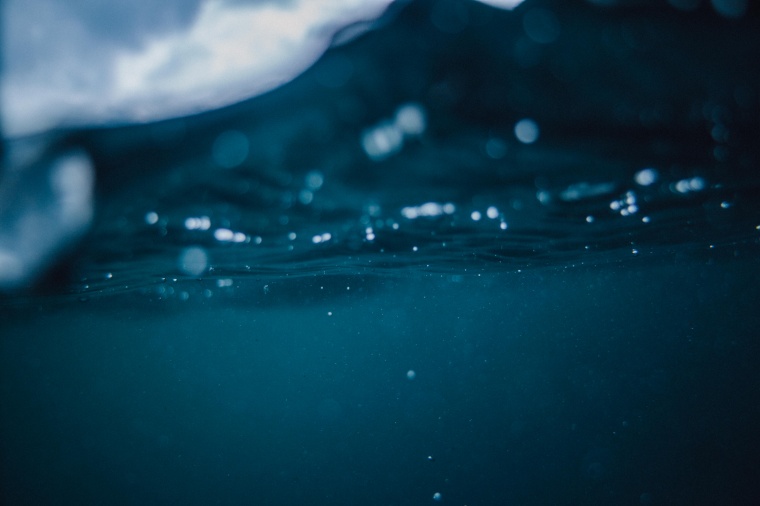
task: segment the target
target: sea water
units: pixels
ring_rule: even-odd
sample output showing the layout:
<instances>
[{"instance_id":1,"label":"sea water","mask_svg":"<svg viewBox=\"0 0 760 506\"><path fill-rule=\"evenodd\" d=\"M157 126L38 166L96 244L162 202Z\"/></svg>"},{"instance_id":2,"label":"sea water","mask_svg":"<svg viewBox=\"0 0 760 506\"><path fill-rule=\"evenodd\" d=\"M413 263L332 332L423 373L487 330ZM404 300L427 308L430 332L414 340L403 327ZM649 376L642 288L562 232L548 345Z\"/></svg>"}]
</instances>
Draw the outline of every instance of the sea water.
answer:
<instances>
[{"instance_id":1,"label":"sea water","mask_svg":"<svg viewBox=\"0 0 760 506\"><path fill-rule=\"evenodd\" d=\"M758 17L752 9L738 19L722 17L705 4L695 11L640 5L605 9L583 3L529 2L510 13L471 3L415 2L401 5L371 32L329 50L317 64L286 86L225 109L163 122L59 131L33 139L46 147L43 161L78 152L94 168L93 222L37 274L34 289L8 289L0 301L0 495L4 504L363 504L396 505L754 504L760 451L755 432L760 417L757 330L760 326L758 168Z\"/></svg>"}]
</instances>

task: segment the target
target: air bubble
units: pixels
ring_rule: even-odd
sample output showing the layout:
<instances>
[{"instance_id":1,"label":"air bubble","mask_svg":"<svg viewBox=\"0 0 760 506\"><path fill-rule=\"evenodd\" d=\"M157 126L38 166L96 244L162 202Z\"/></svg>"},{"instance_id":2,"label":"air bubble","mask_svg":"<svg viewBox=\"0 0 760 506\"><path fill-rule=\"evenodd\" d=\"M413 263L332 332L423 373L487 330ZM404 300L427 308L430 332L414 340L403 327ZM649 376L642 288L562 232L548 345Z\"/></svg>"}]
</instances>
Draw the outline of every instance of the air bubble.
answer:
<instances>
[{"instance_id":1,"label":"air bubble","mask_svg":"<svg viewBox=\"0 0 760 506\"><path fill-rule=\"evenodd\" d=\"M514 134L519 141L525 144L531 144L538 140L539 134L539 128L537 123L531 119L526 119L519 120L514 128Z\"/></svg>"},{"instance_id":2,"label":"air bubble","mask_svg":"<svg viewBox=\"0 0 760 506\"><path fill-rule=\"evenodd\" d=\"M215 163L222 168L228 169L236 167L243 163L247 157L249 152L249 143L248 139L242 132L235 130L230 130L222 133L215 140L212 147L212 157Z\"/></svg>"},{"instance_id":3,"label":"air bubble","mask_svg":"<svg viewBox=\"0 0 760 506\"><path fill-rule=\"evenodd\" d=\"M193 276L200 276L208 269L208 256L205 250L200 247L187 247L180 254L178 262L179 270L188 275Z\"/></svg>"}]
</instances>

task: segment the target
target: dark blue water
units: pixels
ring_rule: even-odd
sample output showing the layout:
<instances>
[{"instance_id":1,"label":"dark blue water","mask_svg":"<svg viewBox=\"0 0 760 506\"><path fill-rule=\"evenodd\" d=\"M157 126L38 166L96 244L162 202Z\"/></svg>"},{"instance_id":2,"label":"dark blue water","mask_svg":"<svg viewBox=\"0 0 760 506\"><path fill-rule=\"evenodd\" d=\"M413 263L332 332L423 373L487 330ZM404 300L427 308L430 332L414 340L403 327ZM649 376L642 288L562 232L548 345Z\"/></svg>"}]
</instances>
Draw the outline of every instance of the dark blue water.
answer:
<instances>
[{"instance_id":1,"label":"dark blue water","mask_svg":"<svg viewBox=\"0 0 760 506\"><path fill-rule=\"evenodd\" d=\"M469 2L398 3L373 31L328 51L316 65L288 85L230 108L159 123L58 131L9 142L9 153L30 145L39 153L24 184L0 205L0 281L7 279L21 239L50 251L23 282L7 285L0 301L0 497L3 504L289 504L626 505L755 504L760 473L758 341L760 81L760 29L754 5L737 20L720 16L706 4L693 11L635 2L606 9L583 2L527 2L512 13ZM93 218L84 233L24 235L18 225L28 215L68 224L53 207L24 202L55 202L38 183L66 155L94 167Z\"/></svg>"}]
</instances>

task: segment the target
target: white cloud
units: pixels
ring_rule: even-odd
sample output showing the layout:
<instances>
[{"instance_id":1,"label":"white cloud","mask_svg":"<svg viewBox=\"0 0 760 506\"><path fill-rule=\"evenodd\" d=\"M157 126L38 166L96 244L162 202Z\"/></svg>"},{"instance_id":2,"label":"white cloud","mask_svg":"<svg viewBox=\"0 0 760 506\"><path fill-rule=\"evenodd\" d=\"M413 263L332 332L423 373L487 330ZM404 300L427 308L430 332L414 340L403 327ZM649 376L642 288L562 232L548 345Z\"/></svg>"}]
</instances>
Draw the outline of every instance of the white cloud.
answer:
<instances>
[{"instance_id":1,"label":"white cloud","mask_svg":"<svg viewBox=\"0 0 760 506\"><path fill-rule=\"evenodd\" d=\"M4 133L14 136L40 131L60 125L104 124L164 119L227 105L266 91L293 78L315 61L328 46L334 31L351 22L378 16L392 0L304 0L261 2L209 0L187 3L194 15L175 16L189 21L137 36L123 32L143 25L120 27L122 38L104 35L102 27L93 26L94 14L75 2L64 9L49 0L10 0L4 8L4 70L1 89ZM37 15L38 10L51 15Z\"/></svg>"},{"instance_id":2,"label":"white cloud","mask_svg":"<svg viewBox=\"0 0 760 506\"><path fill-rule=\"evenodd\" d=\"M499 8L508 10L512 10L525 0L477 0L482 3L490 5Z\"/></svg>"}]
</instances>

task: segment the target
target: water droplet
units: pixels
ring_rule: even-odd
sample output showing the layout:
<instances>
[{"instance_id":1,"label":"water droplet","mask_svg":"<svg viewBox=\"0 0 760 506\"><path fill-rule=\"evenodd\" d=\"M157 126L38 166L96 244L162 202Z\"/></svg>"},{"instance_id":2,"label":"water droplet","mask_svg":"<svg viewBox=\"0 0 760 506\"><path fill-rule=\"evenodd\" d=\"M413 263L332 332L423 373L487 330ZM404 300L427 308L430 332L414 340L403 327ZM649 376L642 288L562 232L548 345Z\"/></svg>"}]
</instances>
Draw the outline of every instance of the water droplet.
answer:
<instances>
[{"instance_id":1,"label":"water droplet","mask_svg":"<svg viewBox=\"0 0 760 506\"><path fill-rule=\"evenodd\" d=\"M519 141L525 144L530 144L536 142L539 136L539 129L538 125L535 121L526 118L518 121L514 128L514 134Z\"/></svg>"},{"instance_id":2,"label":"water droplet","mask_svg":"<svg viewBox=\"0 0 760 506\"><path fill-rule=\"evenodd\" d=\"M243 163L248 156L249 150L249 143L248 139L242 132L235 130L230 130L222 133L215 140L212 147L212 157L214 161L219 167L227 169L236 167Z\"/></svg>"},{"instance_id":3,"label":"water droplet","mask_svg":"<svg viewBox=\"0 0 760 506\"><path fill-rule=\"evenodd\" d=\"M184 273L191 276L199 276L207 270L208 266L208 256L205 250L199 247L191 247L183 249L180 254L178 262L179 269Z\"/></svg>"}]
</instances>

